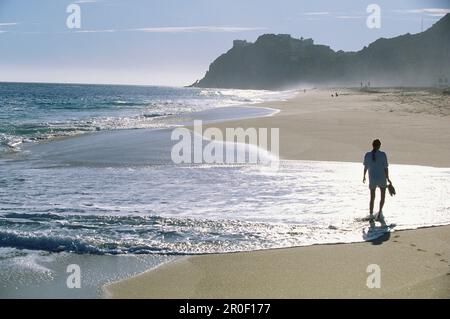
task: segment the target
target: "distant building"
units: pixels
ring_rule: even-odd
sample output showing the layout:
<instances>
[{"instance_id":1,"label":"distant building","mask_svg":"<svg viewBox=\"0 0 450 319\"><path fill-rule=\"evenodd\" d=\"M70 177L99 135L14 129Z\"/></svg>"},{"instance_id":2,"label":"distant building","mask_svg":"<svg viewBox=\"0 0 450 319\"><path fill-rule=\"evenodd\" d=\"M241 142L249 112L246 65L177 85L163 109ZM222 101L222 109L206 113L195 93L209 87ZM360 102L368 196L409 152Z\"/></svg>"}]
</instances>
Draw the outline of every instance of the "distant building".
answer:
<instances>
[{"instance_id":1,"label":"distant building","mask_svg":"<svg viewBox=\"0 0 450 319\"><path fill-rule=\"evenodd\" d=\"M250 43L245 40L234 40L233 43L233 47L244 47L249 45Z\"/></svg>"}]
</instances>

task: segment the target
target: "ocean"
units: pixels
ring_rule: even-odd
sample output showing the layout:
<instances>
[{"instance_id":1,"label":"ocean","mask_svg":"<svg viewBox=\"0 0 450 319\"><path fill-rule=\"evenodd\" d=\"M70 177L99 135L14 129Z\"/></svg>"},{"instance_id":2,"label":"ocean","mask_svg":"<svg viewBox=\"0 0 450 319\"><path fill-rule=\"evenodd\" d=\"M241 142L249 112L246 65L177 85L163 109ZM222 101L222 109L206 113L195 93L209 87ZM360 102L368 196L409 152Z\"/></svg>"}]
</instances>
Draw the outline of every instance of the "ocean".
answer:
<instances>
[{"instance_id":1,"label":"ocean","mask_svg":"<svg viewBox=\"0 0 450 319\"><path fill-rule=\"evenodd\" d=\"M260 90L224 90L144 86L106 85L48 84L11 83L0 83L0 152L17 151L23 143L51 139L58 137L71 136L92 132L110 130L167 127L167 123L163 119L224 106L251 104L290 96L293 92L276 92Z\"/></svg>"},{"instance_id":2,"label":"ocean","mask_svg":"<svg viewBox=\"0 0 450 319\"><path fill-rule=\"evenodd\" d=\"M248 107L255 103L289 98L295 92L278 92L156 87L10 83L0 85L0 132L1 136L0 171L0 296L16 296L11 291L18 285L21 291L37 282L46 283L63 276L55 270L67 261L84 255L108 269L104 260L116 256L133 259L122 273L128 276L180 256L196 254L233 252L328 243L356 242L373 239L386 233L383 229L369 233L367 220L368 190L361 182L362 163L279 160L279 169L257 164L173 164L169 154L173 143L170 137L173 128L196 119L212 122L230 118L269 116L274 110ZM392 165L391 178L395 181L398 194L394 199L387 198L385 213L387 220L399 230L450 223L450 169L407 165ZM96 270L90 282L93 287L115 279Z\"/></svg>"}]
</instances>

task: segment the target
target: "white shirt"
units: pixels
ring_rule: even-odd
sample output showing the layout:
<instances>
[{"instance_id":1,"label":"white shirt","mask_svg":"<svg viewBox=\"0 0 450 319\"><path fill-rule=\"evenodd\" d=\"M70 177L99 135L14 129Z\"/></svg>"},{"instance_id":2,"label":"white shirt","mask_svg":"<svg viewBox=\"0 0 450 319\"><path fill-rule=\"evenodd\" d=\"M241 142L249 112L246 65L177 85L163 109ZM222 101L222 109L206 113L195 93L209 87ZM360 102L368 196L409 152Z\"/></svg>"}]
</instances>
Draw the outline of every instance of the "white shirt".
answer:
<instances>
[{"instance_id":1,"label":"white shirt","mask_svg":"<svg viewBox=\"0 0 450 319\"><path fill-rule=\"evenodd\" d=\"M366 152L364 159L364 167L368 170L369 174L369 178L370 184L375 185L386 185L386 180L385 169L388 168L388 162L386 154L384 152L377 150L375 153L375 161L373 161L372 156L372 152Z\"/></svg>"}]
</instances>

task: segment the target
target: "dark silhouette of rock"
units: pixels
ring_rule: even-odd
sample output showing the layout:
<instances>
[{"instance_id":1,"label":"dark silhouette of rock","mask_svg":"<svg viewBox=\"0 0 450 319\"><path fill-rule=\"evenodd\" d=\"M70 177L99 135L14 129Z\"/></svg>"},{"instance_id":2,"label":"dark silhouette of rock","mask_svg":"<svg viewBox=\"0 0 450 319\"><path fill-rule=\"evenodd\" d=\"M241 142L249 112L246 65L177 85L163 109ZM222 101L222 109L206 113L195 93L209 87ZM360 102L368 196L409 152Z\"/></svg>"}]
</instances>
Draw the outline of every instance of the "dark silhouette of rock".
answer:
<instances>
[{"instance_id":1,"label":"dark silhouette of rock","mask_svg":"<svg viewBox=\"0 0 450 319\"><path fill-rule=\"evenodd\" d=\"M407 34L389 39L381 38L357 52L334 51L328 46L314 44L312 39L296 39L287 34L263 34L253 43L241 40L235 40L231 49L217 58L210 66L203 79L197 81L191 86L200 87L210 87L256 89L276 89L292 87L303 84L318 85L347 85L358 86L363 82L369 82L374 86L436 86L439 78L450 78L450 14L448 14L426 31L413 35Z\"/></svg>"}]
</instances>

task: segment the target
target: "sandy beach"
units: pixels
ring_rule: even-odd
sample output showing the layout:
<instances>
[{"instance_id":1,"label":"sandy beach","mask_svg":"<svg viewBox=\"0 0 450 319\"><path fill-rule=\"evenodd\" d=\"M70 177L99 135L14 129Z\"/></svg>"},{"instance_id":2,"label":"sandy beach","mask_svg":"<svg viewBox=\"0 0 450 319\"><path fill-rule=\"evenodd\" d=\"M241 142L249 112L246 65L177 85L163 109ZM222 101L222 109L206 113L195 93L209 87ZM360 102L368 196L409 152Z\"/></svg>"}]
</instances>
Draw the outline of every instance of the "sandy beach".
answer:
<instances>
[{"instance_id":1,"label":"sandy beach","mask_svg":"<svg viewBox=\"0 0 450 319\"><path fill-rule=\"evenodd\" d=\"M393 232L373 242L313 246L252 252L205 255L185 258L123 281L104 287L106 297L121 298L338 298L381 298L385 297L450 298L450 238L449 225L431 228ZM284 159L352 162L361 162L363 154L370 149L370 142L375 138L380 138L389 155L389 163L450 167L450 127L449 123L450 97L433 92L418 89L414 90L389 89L365 91L346 89L326 89L301 92L294 98L287 101L264 103L259 106L280 109L274 116L210 124L218 128L235 127L275 127L280 129L280 157ZM379 265L381 272L381 288L370 289L365 285L369 273L365 272L370 263ZM333 92L338 92L339 97L330 97Z\"/></svg>"},{"instance_id":2,"label":"sandy beach","mask_svg":"<svg viewBox=\"0 0 450 319\"><path fill-rule=\"evenodd\" d=\"M389 162L399 164L425 165L439 167L450 167L450 150L447 146L450 141L450 97L419 90L414 91L387 89L374 90L370 93L358 90L344 89L331 89L329 90L312 90L302 93L287 101L261 104L260 106L278 108L280 112L271 117L226 122L210 125L223 129L227 127L244 127L267 128L276 127L280 129L280 157L286 159L355 162L362 162L363 152L371 150L371 141L376 138L380 139L389 154ZM337 91L339 95L336 99L330 96Z\"/></svg>"},{"instance_id":3,"label":"sandy beach","mask_svg":"<svg viewBox=\"0 0 450 319\"><path fill-rule=\"evenodd\" d=\"M313 246L265 251L207 255L186 258L132 278L106 287L107 296L118 298L385 298L450 298L450 266L448 253L450 244L450 226L439 227L397 232L371 243L363 243ZM369 264L378 264L381 271L381 287L369 289L366 284L369 275L366 271Z\"/></svg>"}]
</instances>

